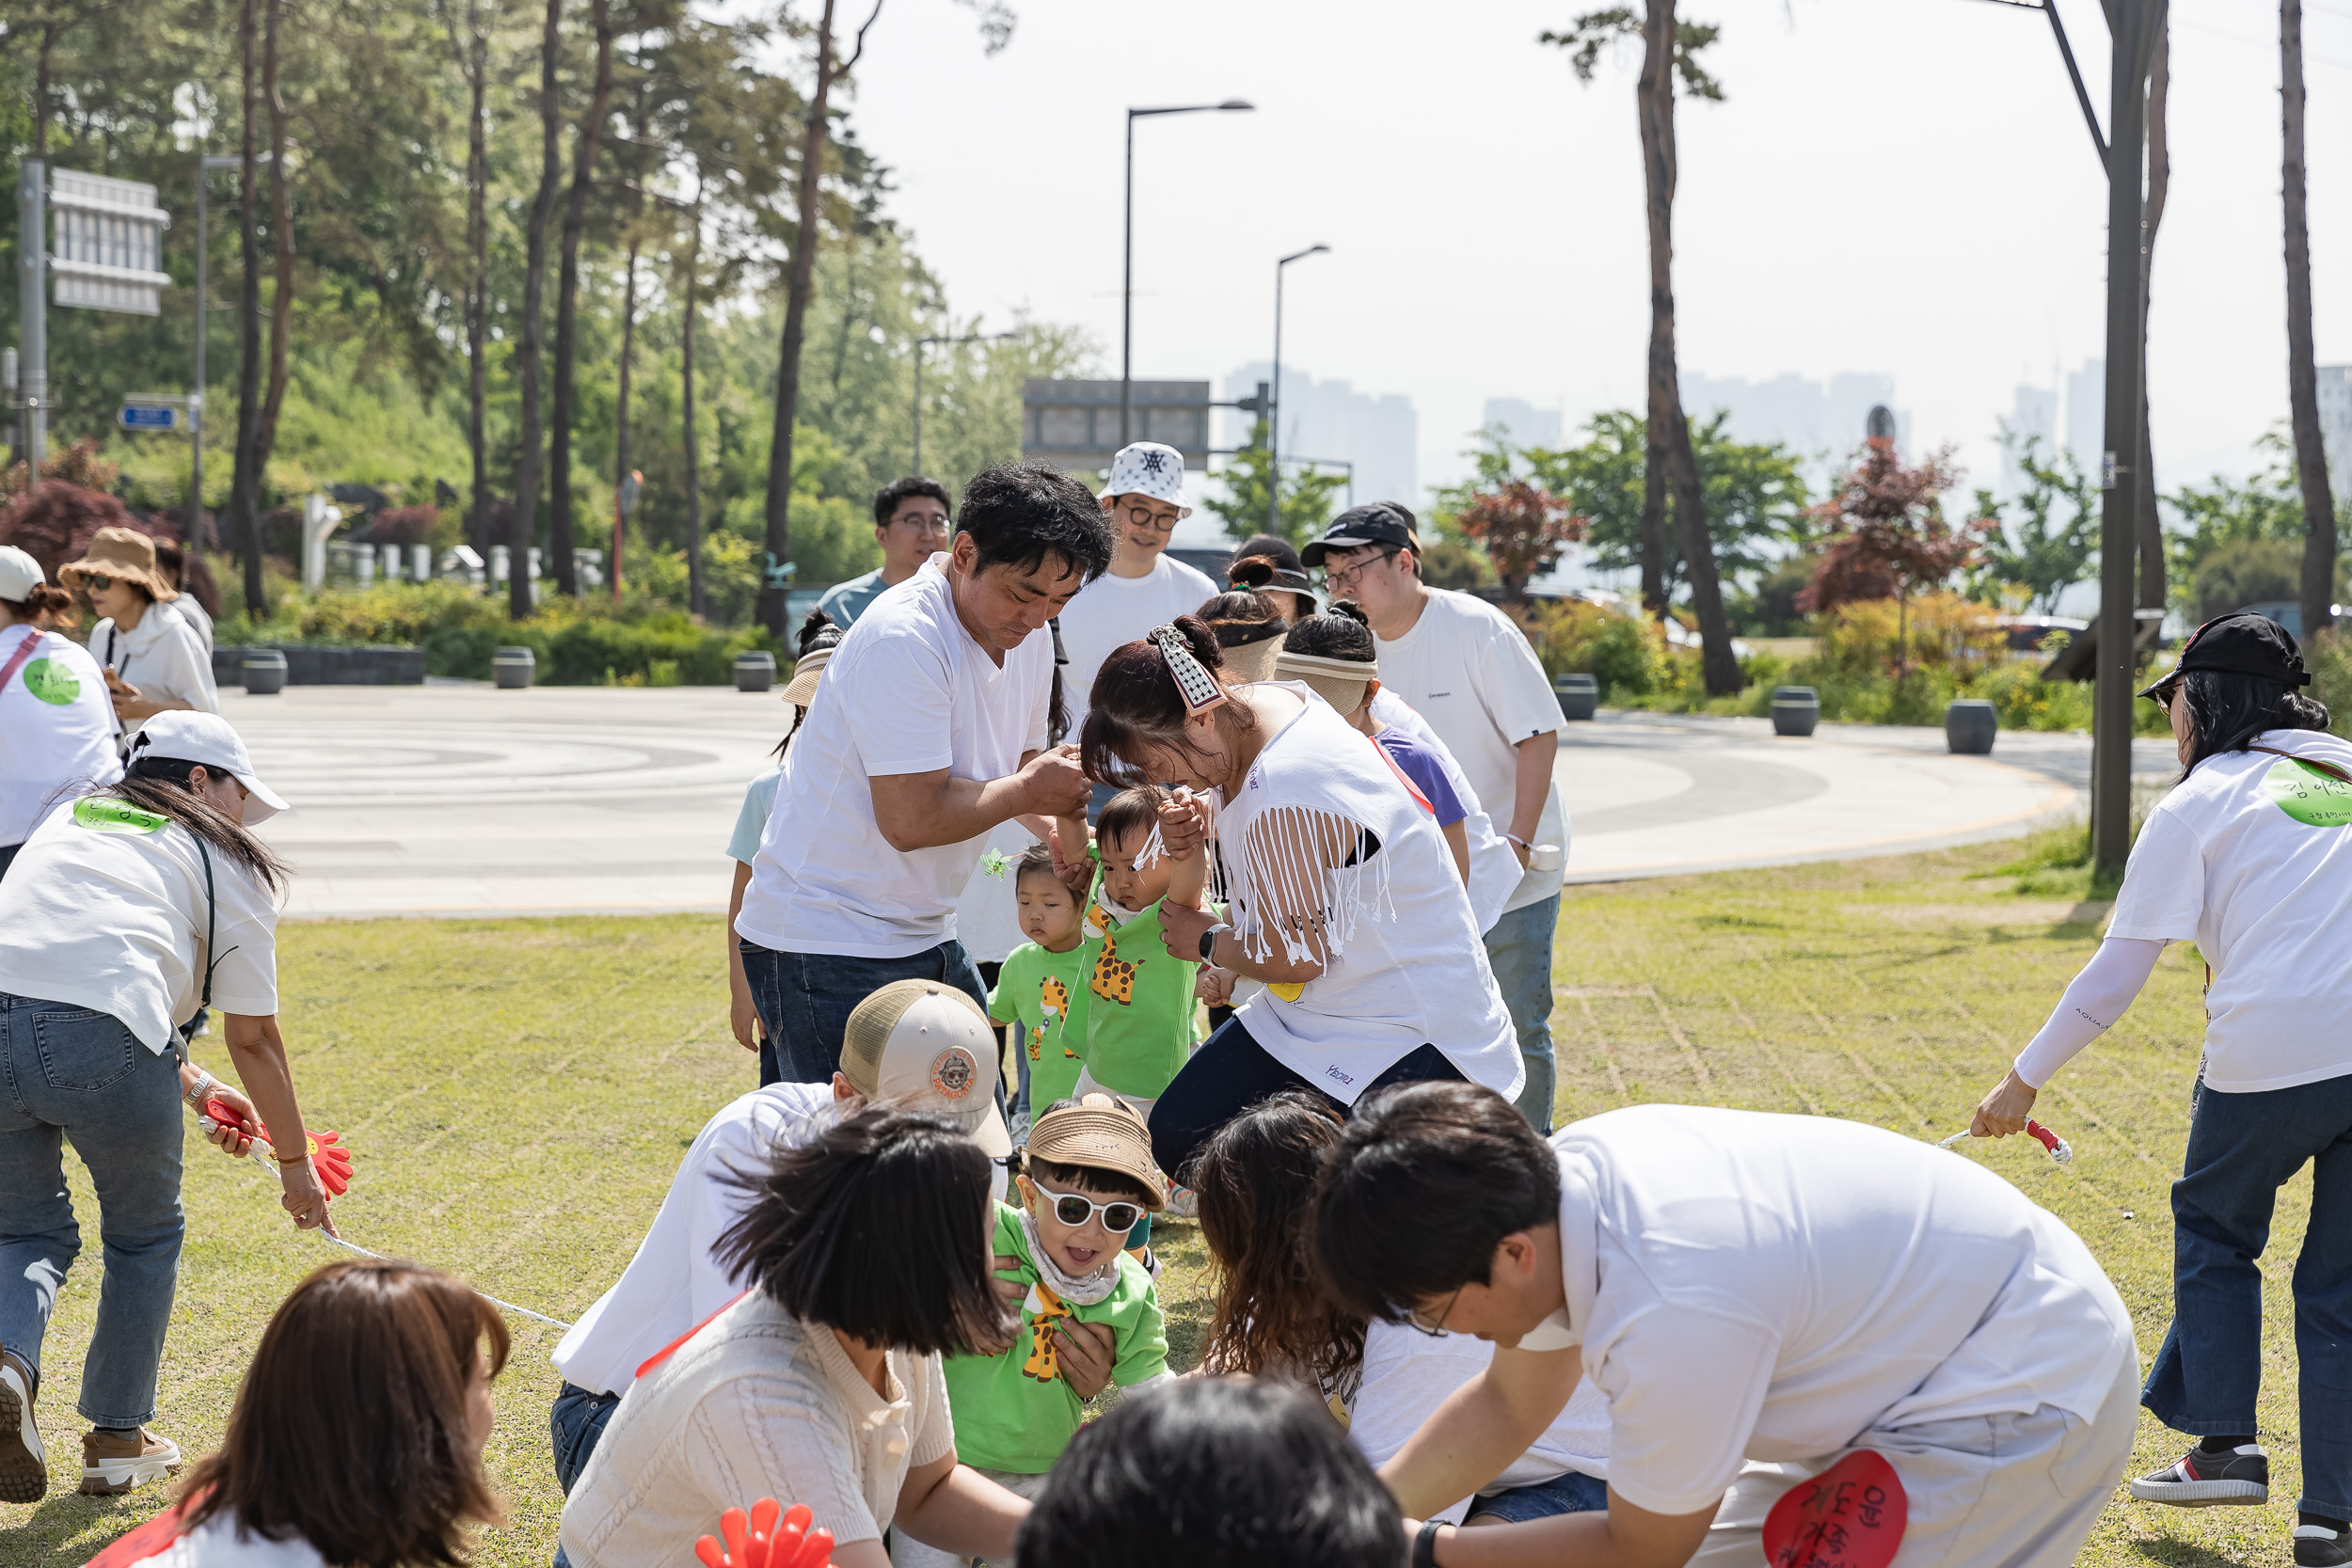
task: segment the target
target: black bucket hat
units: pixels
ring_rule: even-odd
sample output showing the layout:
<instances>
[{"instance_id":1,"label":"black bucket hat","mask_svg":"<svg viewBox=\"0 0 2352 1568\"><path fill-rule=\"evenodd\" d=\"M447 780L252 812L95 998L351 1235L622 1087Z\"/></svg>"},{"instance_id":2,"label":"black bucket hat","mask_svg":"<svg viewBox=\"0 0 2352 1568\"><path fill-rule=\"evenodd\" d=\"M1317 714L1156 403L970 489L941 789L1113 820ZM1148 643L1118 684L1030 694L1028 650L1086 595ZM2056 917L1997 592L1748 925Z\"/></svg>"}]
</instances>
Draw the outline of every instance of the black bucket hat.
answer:
<instances>
[{"instance_id":1,"label":"black bucket hat","mask_svg":"<svg viewBox=\"0 0 2352 1568\"><path fill-rule=\"evenodd\" d=\"M2170 689L2182 675L2201 671L2237 673L2272 681L2296 689L2312 684L2296 639L2278 622L2259 613L2241 611L2210 620L2198 627L2184 645L2178 665L2138 694L2163 704L2169 699Z\"/></svg>"}]
</instances>

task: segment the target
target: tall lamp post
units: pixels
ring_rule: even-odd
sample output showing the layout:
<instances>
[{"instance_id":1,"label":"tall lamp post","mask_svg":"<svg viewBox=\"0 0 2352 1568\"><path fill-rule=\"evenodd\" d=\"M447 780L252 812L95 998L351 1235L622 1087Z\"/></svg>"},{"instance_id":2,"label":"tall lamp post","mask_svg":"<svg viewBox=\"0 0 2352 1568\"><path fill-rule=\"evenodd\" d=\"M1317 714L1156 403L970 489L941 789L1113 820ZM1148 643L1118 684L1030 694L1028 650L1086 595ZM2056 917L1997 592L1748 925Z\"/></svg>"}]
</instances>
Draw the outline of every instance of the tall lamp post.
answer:
<instances>
[{"instance_id":1,"label":"tall lamp post","mask_svg":"<svg viewBox=\"0 0 2352 1568\"><path fill-rule=\"evenodd\" d=\"M206 395L208 218L209 174L218 170L243 167L241 155L200 155L197 184L197 245L195 307L194 385L189 404L192 460L191 497L184 548L191 560L200 556L202 548L204 408Z\"/></svg>"},{"instance_id":2,"label":"tall lamp post","mask_svg":"<svg viewBox=\"0 0 2352 1568\"><path fill-rule=\"evenodd\" d=\"M1131 439L1132 407L1132 356L1134 134L1136 119L1209 112L1253 112L1254 104L1236 99L1216 103L1138 108L1131 107L1126 112L1126 155L1122 289L1122 343L1120 390L1120 444L1123 448Z\"/></svg>"},{"instance_id":3,"label":"tall lamp post","mask_svg":"<svg viewBox=\"0 0 2352 1568\"><path fill-rule=\"evenodd\" d=\"M922 476L922 389L924 349L928 345L946 345L986 341L1011 341L1019 336L1016 330L997 334L920 337L914 341L913 425L914 459L911 473L917 478Z\"/></svg>"},{"instance_id":4,"label":"tall lamp post","mask_svg":"<svg viewBox=\"0 0 2352 1568\"><path fill-rule=\"evenodd\" d=\"M2140 504L2139 464L2146 316L2146 248L2142 162L2147 127L2148 80L2155 42L2162 30L2168 0L2106 0L2113 40L2108 133L2103 139L2062 26L2051 0L1999 0L2019 8L2042 10L2048 17L2108 178L2106 339L2105 450L2102 462L2101 591L2095 662L2091 834L2095 868L2121 874L2131 847L2130 816L2133 682L2137 626L2135 584Z\"/></svg>"},{"instance_id":5,"label":"tall lamp post","mask_svg":"<svg viewBox=\"0 0 2352 1568\"><path fill-rule=\"evenodd\" d=\"M1268 410L1268 487L1269 495L1268 531L1280 537L1279 512L1279 426L1283 284L1283 269L1293 262L1312 255L1328 252L1328 245L1317 244L1278 260L1274 325L1274 352L1270 403Z\"/></svg>"}]
</instances>

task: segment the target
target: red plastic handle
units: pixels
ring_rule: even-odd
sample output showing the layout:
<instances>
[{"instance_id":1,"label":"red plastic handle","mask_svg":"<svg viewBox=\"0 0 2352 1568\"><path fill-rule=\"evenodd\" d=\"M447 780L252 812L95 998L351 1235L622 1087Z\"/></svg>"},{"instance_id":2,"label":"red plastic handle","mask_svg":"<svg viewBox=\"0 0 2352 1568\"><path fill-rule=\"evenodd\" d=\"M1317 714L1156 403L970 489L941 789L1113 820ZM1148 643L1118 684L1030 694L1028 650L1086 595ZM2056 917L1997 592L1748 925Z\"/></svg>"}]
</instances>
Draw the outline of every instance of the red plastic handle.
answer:
<instances>
[{"instance_id":1,"label":"red plastic handle","mask_svg":"<svg viewBox=\"0 0 2352 1568\"><path fill-rule=\"evenodd\" d=\"M2057 1134L2038 1122L2028 1119L2025 1130L2054 1155L2059 1151L2061 1141Z\"/></svg>"}]
</instances>

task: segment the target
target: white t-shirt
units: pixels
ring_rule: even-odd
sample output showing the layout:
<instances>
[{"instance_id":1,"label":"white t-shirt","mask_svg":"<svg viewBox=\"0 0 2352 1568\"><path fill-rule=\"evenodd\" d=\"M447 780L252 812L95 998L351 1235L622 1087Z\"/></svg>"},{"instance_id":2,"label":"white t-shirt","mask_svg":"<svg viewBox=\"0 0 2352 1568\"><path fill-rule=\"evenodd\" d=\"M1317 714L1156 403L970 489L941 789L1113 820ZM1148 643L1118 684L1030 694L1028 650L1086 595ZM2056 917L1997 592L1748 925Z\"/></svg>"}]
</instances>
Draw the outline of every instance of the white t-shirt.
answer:
<instances>
[{"instance_id":1,"label":"white t-shirt","mask_svg":"<svg viewBox=\"0 0 2352 1568\"><path fill-rule=\"evenodd\" d=\"M69 785L104 786L120 778L122 769L115 750L115 718L100 669L87 650L64 637L19 624L0 629L0 667L5 667L29 636L40 641L0 689L0 847L23 843Z\"/></svg>"},{"instance_id":2,"label":"white t-shirt","mask_svg":"<svg viewBox=\"0 0 2352 1568\"><path fill-rule=\"evenodd\" d=\"M741 1293L742 1286L711 1257L712 1247L747 1209L751 1195L727 1181L730 1171L756 1174L778 1149L801 1145L832 1122L834 1101L830 1085L777 1084L740 1096L709 1120L691 1146L652 1224L620 1279L585 1311L561 1339L551 1358L566 1381L596 1393L626 1392L640 1365Z\"/></svg>"},{"instance_id":3,"label":"white t-shirt","mask_svg":"<svg viewBox=\"0 0 2352 1568\"><path fill-rule=\"evenodd\" d=\"M1969 1159L1875 1127L1832 1119L1653 1103L1580 1120L1551 1137L1562 1173L1561 1249L1569 1341L1582 1344L1584 1375L1609 1401L1611 1488L1639 1507L1675 1515L1711 1507L1748 1459L1777 1463L1832 1455L1868 1430L2053 1407L2090 1421L2136 1348L2125 1306L2078 1237L2000 1178Z\"/></svg>"},{"instance_id":4,"label":"white t-shirt","mask_svg":"<svg viewBox=\"0 0 2352 1568\"><path fill-rule=\"evenodd\" d=\"M1065 706L1071 721L1070 738L1075 739L1090 704L1090 689L1107 654L1180 615L1193 613L1218 592L1212 578L1163 551L1149 572L1138 578L1120 578L1107 572L1083 587L1059 614L1063 648L1069 661L1064 671Z\"/></svg>"},{"instance_id":5,"label":"white t-shirt","mask_svg":"<svg viewBox=\"0 0 2352 1568\"><path fill-rule=\"evenodd\" d=\"M217 904L212 1007L222 1012L268 1017L278 1011L273 942L277 911L267 892L245 867L216 850L206 850L182 826L103 795L57 806L24 843L8 876L7 940L0 942L0 991L87 1006L117 1017L148 1049L160 1054L170 1048L174 1025L194 1016L202 991L208 907L204 855L209 854Z\"/></svg>"},{"instance_id":6,"label":"white t-shirt","mask_svg":"<svg viewBox=\"0 0 2352 1568\"><path fill-rule=\"evenodd\" d=\"M219 704L206 641L173 602L151 604L135 628L121 631L111 618L102 619L93 626L88 646L92 654L147 699L186 702L199 711L218 713ZM129 727L135 734L138 722Z\"/></svg>"},{"instance_id":7,"label":"white t-shirt","mask_svg":"<svg viewBox=\"0 0 2352 1568\"><path fill-rule=\"evenodd\" d=\"M1466 812L1463 823L1470 859L1468 890L1475 919L1482 935L1500 919L1525 876L1523 868L1454 755L1422 716L1385 687L1374 698L1370 716L1383 726L1403 730L1417 738L1436 756Z\"/></svg>"},{"instance_id":8,"label":"white t-shirt","mask_svg":"<svg viewBox=\"0 0 2352 1568\"><path fill-rule=\"evenodd\" d=\"M986 866L990 850L1004 856L1008 862L1015 862L1039 841L1016 820L1000 823L986 836L984 851L959 897L955 916L958 937L974 963L1000 963L1027 939L1020 927L1014 873L1009 863L993 876Z\"/></svg>"},{"instance_id":9,"label":"white t-shirt","mask_svg":"<svg viewBox=\"0 0 2352 1568\"><path fill-rule=\"evenodd\" d=\"M284 1541L271 1541L255 1532L246 1532L242 1540L234 1518L226 1510L194 1530L176 1538L157 1554L135 1560L141 1568L330 1568L319 1552L300 1536Z\"/></svg>"},{"instance_id":10,"label":"white t-shirt","mask_svg":"<svg viewBox=\"0 0 2352 1568\"><path fill-rule=\"evenodd\" d=\"M1494 1346L1467 1335L1428 1336L1404 1323L1375 1321L1367 1328L1360 1388L1349 1407L1348 1438L1376 1468L1394 1456L1448 1396L1486 1370ZM1609 1462L1608 1405L1589 1380L1581 1380L1545 1434L1480 1493L1485 1495L1549 1481L1571 1469L1606 1481ZM1467 1497L1432 1515L1458 1524L1469 1511Z\"/></svg>"},{"instance_id":11,"label":"white t-shirt","mask_svg":"<svg viewBox=\"0 0 2352 1568\"><path fill-rule=\"evenodd\" d=\"M1385 1070L1425 1043L1434 1043L1467 1078L1514 1098L1523 1085L1525 1069L1457 868L1428 810L1412 795L1375 741L1353 729L1302 683L1262 683L1245 689L1287 691L1302 700L1300 711L1275 732L1249 768L1234 799L1222 802L1214 824L1220 886L1230 900L1229 919L1252 957L1312 952L1275 928L1264 913L1270 902L1291 911L1321 909L1327 958L1320 974L1303 983L1270 984L1235 1014L1257 1046L1318 1088L1349 1105ZM1327 874L1321 888L1286 887L1284 849L1336 820L1376 836L1378 851Z\"/></svg>"},{"instance_id":12,"label":"white t-shirt","mask_svg":"<svg viewBox=\"0 0 2352 1568\"><path fill-rule=\"evenodd\" d=\"M1421 715L1455 758L1494 822L1497 834L1509 831L1516 800L1518 744L1536 735L1554 735L1563 725L1558 702L1524 633L1496 608L1464 593L1431 589L1412 628L1396 641L1375 639L1381 684ZM1535 903L1559 892L1563 873L1527 869L1503 907L1505 912ZM1567 823L1556 782L1549 782L1534 842L1566 845Z\"/></svg>"},{"instance_id":13,"label":"white t-shirt","mask_svg":"<svg viewBox=\"0 0 2352 1568\"><path fill-rule=\"evenodd\" d=\"M957 844L900 852L882 836L875 814L868 779L947 769L954 777L984 783L1015 773L1025 752L1044 749L1053 669L1051 636L1034 632L998 664L970 636L955 613L944 551L872 603L840 642L790 750L735 929L752 942L773 950L885 958L910 956L956 937L954 908L985 847L986 834Z\"/></svg>"},{"instance_id":14,"label":"white t-shirt","mask_svg":"<svg viewBox=\"0 0 2352 1568\"><path fill-rule=\"evenodd\" d=\"M2352 1074L2352 788L2282 757L2251 752L2218 754L2203 761L2152 811L2133 848L2106 936L2153 941L2192 940L2213 970L2202 1070L2206 1087L2224 1092L2269 1091ZM2352 772L2352 745L2332 736L2310 731L2268 731L2257 737L2258 744L2320 759Z\"/></svg>"}]
</instances>

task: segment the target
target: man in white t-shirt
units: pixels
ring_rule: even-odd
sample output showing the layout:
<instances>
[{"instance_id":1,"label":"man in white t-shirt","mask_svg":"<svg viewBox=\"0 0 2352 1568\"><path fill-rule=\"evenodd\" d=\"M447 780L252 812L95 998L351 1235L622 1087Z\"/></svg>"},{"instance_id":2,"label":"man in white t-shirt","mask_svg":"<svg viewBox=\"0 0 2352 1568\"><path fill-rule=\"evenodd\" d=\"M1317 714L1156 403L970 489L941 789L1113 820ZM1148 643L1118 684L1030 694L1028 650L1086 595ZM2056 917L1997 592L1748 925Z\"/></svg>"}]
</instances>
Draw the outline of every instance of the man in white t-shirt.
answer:
<instances>
[{"instance_id":1,"label":"man in white t-shirt","mask_svg":"<svg viewBox=\"0 0 2352 1568\"><path fill-rule=\"evenodd\" d=\"M1046 622L1107 564L1111 548L1100 506L1078 481L1044 464L989 468L967 485L954 546L872 602L837 647L790 750L735 925L751 995L789 1082L827 1083L838 1065L842 1029L852 1006L881 985L906 977L947 982L986 1006L984 988L957 935L953 912L993 828L1017 816L1042 840L1055 815L1078 811L1089 790L1073 747L1046 748L1054 664Z\"/></svg>"},{"instance_id":2,"label":"man in white t-shirt","mask_svg":"<svg viewBox=\"0 0 2352 1568\"><path fill-rule=\"evenodd\" d=\"M1966 1156L1855 1122L1695 1107L1645 1104L1581 1120L1546 1143L1493 1092L1465 1084L1417 1084L1359 1103L1318 1184L1315 1242L1324 1278L1356 1310L1494 1341L1488 1370L1449 1399L1381 1472L1414 1517L1501 1474L1557 1416L1582 1377L1609 1402L1609 1509L1479 1531L1476 1560L1490 1564L1755 1564L1771 1506L1858 1447L1885 1460L1906 1497L1908 1520L1893 1567L2066 1568L2123 1473L2137 1433L2138 1359L2127 1310L2086 1247L2062 1223ZM1460 1545L1441 1525L1417 1544L1416 1562L1450 1563Z\"/></svg>"},{"instance_id":3,"label":"man in white t-shirt","mask_svg":"<svg viewBox=\"0 0 2352 1568\"><path fill-rule=\"evenodd\" d=\"M1192 510L1182 503L1184 462L1176 449L1156 442L1136 442L1117 452L1100 503L1111 526L1113 544L1108 570L1087 585L1060 614L1059 625L1067 659L1065 693L1073 736L1083 722L1094 679L1104 658L1114 650L1183 614L1193 613L1218 591L1211 578L1166 553L1173 530ZM1108 784L1097 786L1095 811L1116 791Z\"/></svg>"},{"instance_id":4,"label":"man in white t-shirt","mask_svg":"<svg viewBox=\"0 0 2352 1568\"><path fill-rule=\"evenodd\" d=\"M1323 566L1330 599L1354 599L1375 630L1381 685L1419 713L1455 759L1524 869L1521 880L1484 936L1490 967L1513 1019L1527 1073L1518 1104L1537 1132L1550 1131L1556 1075L1550 1027L1553 942L1558 920L1566 821L1552 770L1562 721L1558 702L1525 634L1496 608L1470 594L1428 588L1421 579L1415 517L1401 505L1381 501L1345 511L1300 552L1308 567Z\"/></svg>"}]
</instances>

